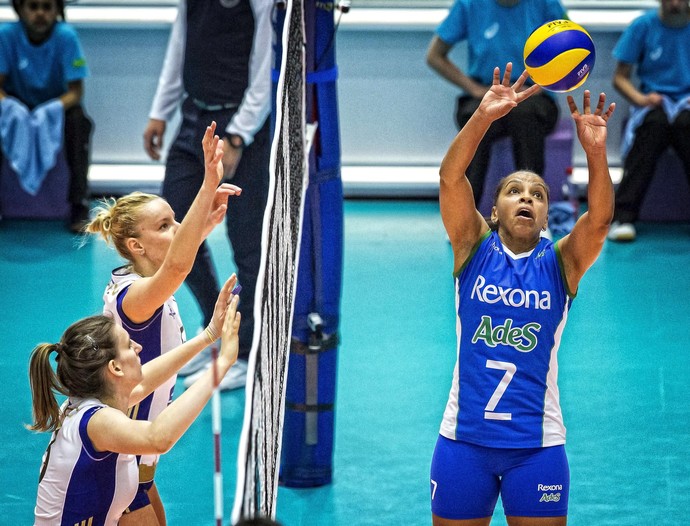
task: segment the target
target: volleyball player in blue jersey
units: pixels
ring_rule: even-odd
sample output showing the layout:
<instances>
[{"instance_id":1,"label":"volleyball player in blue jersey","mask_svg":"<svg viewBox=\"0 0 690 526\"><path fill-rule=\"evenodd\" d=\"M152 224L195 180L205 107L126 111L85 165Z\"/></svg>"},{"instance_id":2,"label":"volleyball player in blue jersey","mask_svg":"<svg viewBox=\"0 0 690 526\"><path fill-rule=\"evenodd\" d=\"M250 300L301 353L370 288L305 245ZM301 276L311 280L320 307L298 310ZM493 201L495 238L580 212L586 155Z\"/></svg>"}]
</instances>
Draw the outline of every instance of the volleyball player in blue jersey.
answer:
<instances>
[{"instance_id":1,"label":"volleyball player in blue jersey","mask_svg":"<svg viewBox=\"0 0 690 526\"><path fill-rule=\"evenodd\" d=\"M130 419L127 412L172 376L209 343L206 334L200 334L178 347L142 365L140 355L142 348L112 317L100 315L83 319L71 325L57 344L41 344L32 351L29 369L33 401L33 430L54 432L41 466L35 512L35 526L78 525L116 526L137 492L140 479L136 456L148 454L158 455L167 452L189 427L211 397L215 382L213 371L209 371L151 421ZM238 359L240 315L237 311L239 297L231 295L232 282L220 292L208 330L212 339L222 334L221 351L216 363L218 375L224 375ZM68 396L62 406L58 406L55 393ZM56 371L51 366L51 355L56 352Z\"/></svg>"},{"instance_id":2,"label":"volleyball player in blue jersey","mask_svg":"<svg viewBox=\"0 0 690 526\"><path fill-rule=\"evenodd\" d=\"M484 96L479 107L453 141L440 167L440 205L442 218L453 248L457 314L458 354L452 384L431 466L431 495L434 526L488 526L500 493L509 526L560 526L566 524L569 484L569 469L564 447L565 431L559 402L557 353L569 309L583 275L599 256L613 213L613 189L608 168L606 147L607 123L615 108L601 93L595 108L590 109L590 93L585 90L582 114L570 95L567 99L589 167L588 211L581 216L570 234L554 243L540 235L548 219L548 189L541 176L524 170L510 174L499 182L489 224L476 209L472 189L465 172L489 126L541 89L536 85L521 91L528 74L524 72L511 87L512 63L508 63L502 77L498 67L494 70L492 87Z\"/></svg>"}]
</instances>

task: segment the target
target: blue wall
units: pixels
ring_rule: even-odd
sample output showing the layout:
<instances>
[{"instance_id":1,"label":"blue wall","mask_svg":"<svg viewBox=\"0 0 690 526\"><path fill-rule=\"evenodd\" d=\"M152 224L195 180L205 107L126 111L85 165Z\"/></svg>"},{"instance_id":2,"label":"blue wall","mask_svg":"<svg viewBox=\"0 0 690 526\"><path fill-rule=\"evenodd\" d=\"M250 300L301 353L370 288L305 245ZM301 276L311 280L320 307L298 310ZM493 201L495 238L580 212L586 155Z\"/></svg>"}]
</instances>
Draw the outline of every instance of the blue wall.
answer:
<instances>
[{"instance_id":1,"label":"blue wall","mask_svg":"<svg viewBox=\"0 0 690 526\"><path fill-rule=\"evenodd\" d=\"M157 83L165 52L170 26L145 27L89 26L78 26L79 32L92 75L86 82L85 106L95 123L93 159L94 163L141 163L150 161L143 149L143 132L148 120L148 114ZM175 126L169 126L166 140L170 143Z\"/></svg>"}]
</instances>

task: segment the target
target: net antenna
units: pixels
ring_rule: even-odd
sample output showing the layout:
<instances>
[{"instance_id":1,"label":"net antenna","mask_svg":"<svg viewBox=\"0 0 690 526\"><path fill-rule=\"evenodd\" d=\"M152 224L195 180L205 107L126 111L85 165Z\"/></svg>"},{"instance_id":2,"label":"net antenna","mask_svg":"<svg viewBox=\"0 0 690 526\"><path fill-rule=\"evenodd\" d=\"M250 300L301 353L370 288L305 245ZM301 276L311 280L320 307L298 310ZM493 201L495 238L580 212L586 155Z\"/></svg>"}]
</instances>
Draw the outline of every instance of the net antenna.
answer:
<instances>
[{"instance_id":1,"label":"net antenna","mask_svg":"<svg viewBox=\"0 0 690 526\"><path fill-rule=\"evenodd\" d=\"M266 517L275 519L286 386L302 222L304 197L308 183L308 157L306 153L305 83L305 37L303 0L286 0L285 5L286 12L282 36L282 58L276 98L275 127L271 152L269 194L263 223L261 267L258 277L254 310L255 324L252 347L248 363L244 424L240 438L237 466L237 484L232 517L233 524L243 518Z\"/></svg>"}]
</instances>

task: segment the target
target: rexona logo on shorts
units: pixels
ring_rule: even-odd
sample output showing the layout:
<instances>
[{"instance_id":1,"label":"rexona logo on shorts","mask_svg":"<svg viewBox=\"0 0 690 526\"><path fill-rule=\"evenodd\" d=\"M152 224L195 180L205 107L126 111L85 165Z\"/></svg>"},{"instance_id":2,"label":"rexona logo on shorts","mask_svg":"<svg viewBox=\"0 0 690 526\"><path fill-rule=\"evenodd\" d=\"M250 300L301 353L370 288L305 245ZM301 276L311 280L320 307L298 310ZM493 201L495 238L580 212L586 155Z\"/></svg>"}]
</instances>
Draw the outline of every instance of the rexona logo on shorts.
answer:
<instances>
[{"instance_id":1,"label":"rexona logo on shorts","mask_svg":"<svg viewBox=\"0 0 690 526\"><path fill-rule=\"evenodd\" d=\"M473 286L470 298L475 298L482 302L490 304L495 304L501 302L508 307L542 310L550 310L551 300L549 291L525 290L510 287L506 288L493 284L486 284L486 280L482 275L478 275L476 280Z\"/></svg>"}]
</instances>

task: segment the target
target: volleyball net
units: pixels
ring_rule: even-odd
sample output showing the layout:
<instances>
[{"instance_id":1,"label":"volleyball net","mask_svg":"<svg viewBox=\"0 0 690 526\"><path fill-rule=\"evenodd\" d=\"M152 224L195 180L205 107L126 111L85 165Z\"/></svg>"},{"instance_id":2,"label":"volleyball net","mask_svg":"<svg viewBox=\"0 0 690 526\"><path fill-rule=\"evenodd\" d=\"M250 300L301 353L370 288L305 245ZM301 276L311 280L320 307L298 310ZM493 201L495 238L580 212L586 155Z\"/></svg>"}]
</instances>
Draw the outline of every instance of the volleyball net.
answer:
<instances>
[{"instance_id":1,"label":"volleyball net","mask_svg":"<svg viewBox=\"0 0 690 526\"><path fill-rule=\"evenodd\" d=\"M304 15L303 0L288 0L285 5L286 10L282 36L282 58L276 98L275 128L271 153L270 186L263 227L261 269L258 278L254 310L255 322L254 338L248 366L244 423L239 445L237 483L232 518L233 524L241 518L264 517L274 518L280 463L280 454L289 350L299 251L304 195L308 182L308 172L306 151Z\"/></svg>"}]
</instances>

